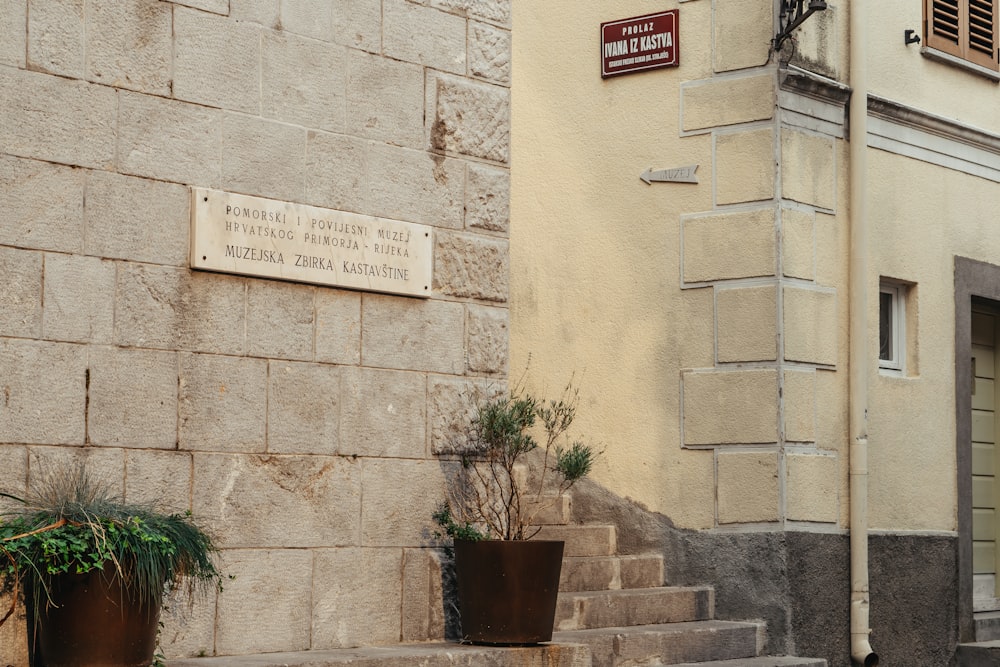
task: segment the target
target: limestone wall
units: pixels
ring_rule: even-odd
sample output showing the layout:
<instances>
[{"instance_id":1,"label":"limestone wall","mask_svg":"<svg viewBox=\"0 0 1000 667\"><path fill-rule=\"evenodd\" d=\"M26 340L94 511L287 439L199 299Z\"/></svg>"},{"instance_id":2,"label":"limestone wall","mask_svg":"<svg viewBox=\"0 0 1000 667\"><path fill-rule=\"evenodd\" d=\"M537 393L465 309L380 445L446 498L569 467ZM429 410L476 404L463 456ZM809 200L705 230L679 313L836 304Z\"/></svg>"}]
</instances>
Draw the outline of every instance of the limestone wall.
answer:
<instances>
[{"instance_id":1,"label":"limestone wall","mask_svg":"<svg viewBox=\"0 0 1000 667\"><path fill-rule=\"evenodd\" d=\"M190 509L216 535L230 579L221 595L200 601L182 625L171 615L162 636L166 656L328 648L441 636L441 610L431 603L434 562L427 548L430 513L443 496L438 454L455 445L470 385L503 382L507 374L510 0L176 0L3 0L0 11L0 285L0 489L19 493L46 468L83 459L131 500L157 500L173 509ZM189 270L190 187L204 187L433 226L435 232L432 295L426 300ZM0 629L0 656L23 650L20 623Z\"/></svg>"}]
</instances>

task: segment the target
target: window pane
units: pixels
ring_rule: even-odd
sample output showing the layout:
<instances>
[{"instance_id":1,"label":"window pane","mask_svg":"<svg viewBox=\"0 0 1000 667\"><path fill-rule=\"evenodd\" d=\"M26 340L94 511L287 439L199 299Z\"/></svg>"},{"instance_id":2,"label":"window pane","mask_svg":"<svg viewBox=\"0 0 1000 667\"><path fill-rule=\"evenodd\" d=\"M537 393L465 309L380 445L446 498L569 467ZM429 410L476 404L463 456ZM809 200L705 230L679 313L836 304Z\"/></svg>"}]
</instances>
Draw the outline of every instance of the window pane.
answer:
<instances>
[{"instance_id":1,"label":"window pane","mask_svg":"<svg viewBox=\"0 0 1000 667\"><path fill-rule=\"evenodd\" d=\"M890 361L894 359L893 340L893 295L890 293L880 292L879 317L880 321L879 330L880 349L879 356L880 360L888 360Z\"/></svg>"}]
</instances>

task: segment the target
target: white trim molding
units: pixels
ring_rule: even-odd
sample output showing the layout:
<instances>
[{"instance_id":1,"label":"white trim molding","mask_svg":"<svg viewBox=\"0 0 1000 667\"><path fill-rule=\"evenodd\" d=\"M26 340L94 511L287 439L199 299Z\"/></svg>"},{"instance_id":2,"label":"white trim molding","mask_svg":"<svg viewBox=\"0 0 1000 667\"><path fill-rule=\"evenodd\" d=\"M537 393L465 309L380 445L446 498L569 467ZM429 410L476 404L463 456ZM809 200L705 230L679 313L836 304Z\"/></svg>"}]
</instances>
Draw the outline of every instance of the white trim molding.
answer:
<instances>
[{"instance_id":1,"label":"white trim molding","mask_svg":"<svg viewBox=\"0 0 1000 667\"><path fill-rule=\"evenodd\" d=\"M996 182L1000 182L1000 134L994 133L876 96L869 95L868 102L869 123L868 146L984 178Z\"/></svg>"}]
</instances>

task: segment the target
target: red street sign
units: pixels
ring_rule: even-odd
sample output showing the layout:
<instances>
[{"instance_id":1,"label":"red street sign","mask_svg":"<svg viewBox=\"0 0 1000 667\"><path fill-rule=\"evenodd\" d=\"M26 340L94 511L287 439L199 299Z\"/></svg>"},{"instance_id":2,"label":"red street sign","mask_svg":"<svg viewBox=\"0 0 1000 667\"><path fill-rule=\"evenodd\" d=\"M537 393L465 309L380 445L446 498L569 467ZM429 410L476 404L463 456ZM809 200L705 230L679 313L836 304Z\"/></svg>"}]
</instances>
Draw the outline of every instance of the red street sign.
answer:
<instances>
[{"instance_id":1,"label":"red street sign","mask_svg":"<svg viewBox=\"0 0 1000 667\"><path fill-rule=\"evenodd\" d=\"M664 67L678 66L678 9L663 12L609 22L601 24L601 42L602 78Z\"/></svg>"}]
</instances>

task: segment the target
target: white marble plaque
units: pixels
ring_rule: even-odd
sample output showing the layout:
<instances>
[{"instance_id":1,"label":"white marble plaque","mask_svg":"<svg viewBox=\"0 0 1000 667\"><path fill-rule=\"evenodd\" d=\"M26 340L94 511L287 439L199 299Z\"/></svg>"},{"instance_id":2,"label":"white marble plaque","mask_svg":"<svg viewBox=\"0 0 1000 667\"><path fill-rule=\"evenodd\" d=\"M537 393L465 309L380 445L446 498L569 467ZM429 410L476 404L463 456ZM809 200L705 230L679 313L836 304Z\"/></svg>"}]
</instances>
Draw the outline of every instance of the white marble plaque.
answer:
<instances>
[{"instance_id":1,"label":"white marble plaque","mask_svg":"<svg viewBox=\"0 0 1000 667\"><path fill-rule=\"evenodd\" d=\"M428 298L431 291L433 238L431 227L423 225L268 199L192 187L191 268Z\"/></svg>"}]
</instances>

